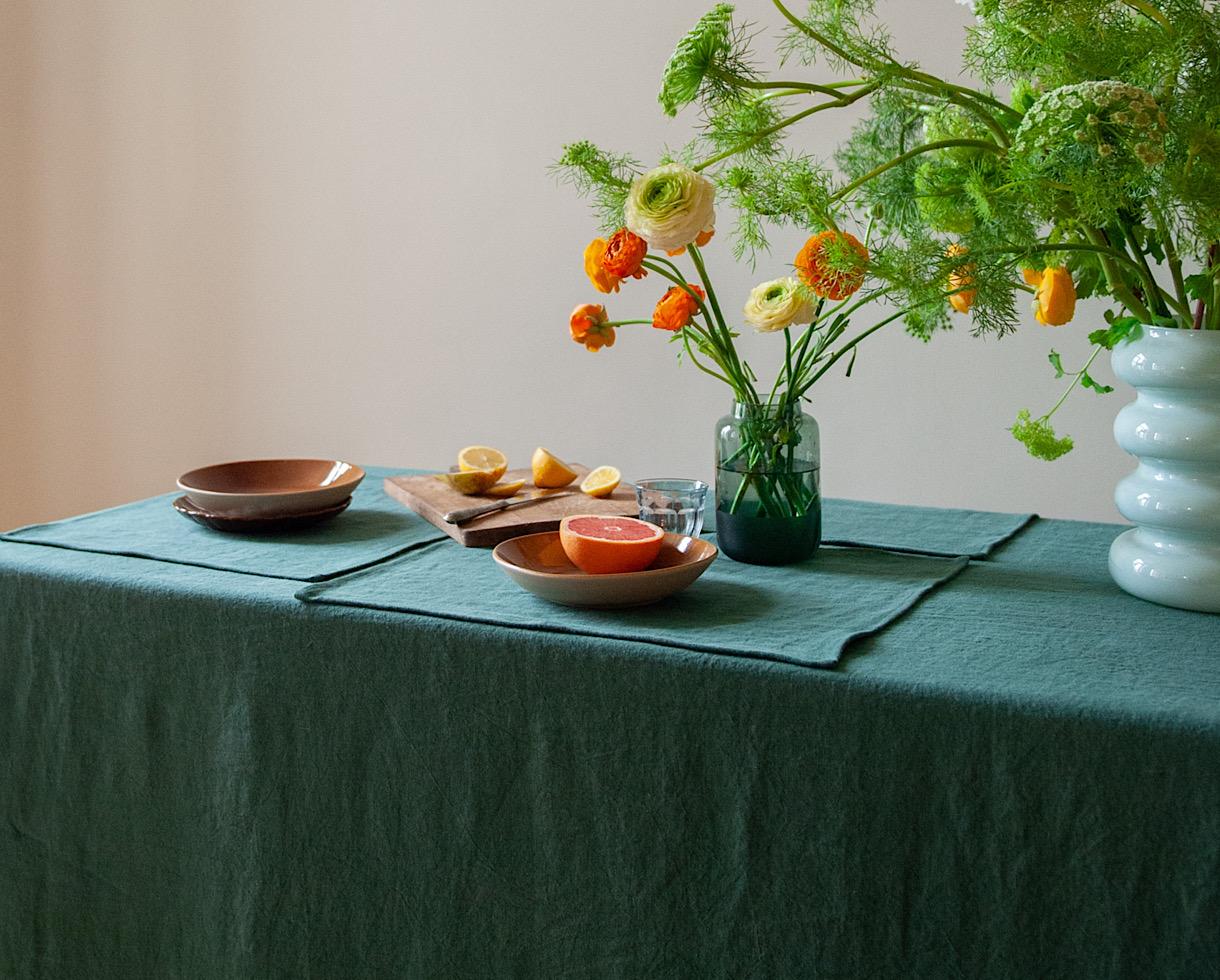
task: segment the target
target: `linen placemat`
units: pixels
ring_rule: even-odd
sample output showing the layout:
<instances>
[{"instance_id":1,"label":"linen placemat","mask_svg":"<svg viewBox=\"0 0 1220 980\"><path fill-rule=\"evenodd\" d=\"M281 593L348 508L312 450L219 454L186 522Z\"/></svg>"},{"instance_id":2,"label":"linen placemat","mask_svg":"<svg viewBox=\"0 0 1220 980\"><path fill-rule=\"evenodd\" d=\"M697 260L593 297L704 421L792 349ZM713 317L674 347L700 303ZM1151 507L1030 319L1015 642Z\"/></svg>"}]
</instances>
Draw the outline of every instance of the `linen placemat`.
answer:
<instances>
[{"instance_id":1,"label":"linen placemat","mask_svg":"<svg viewBox=\"0 0 1220 980\"><path fill-rule=\"evenodd\" d=\"M653 605L619 610L583 610L552 604L521 589L504 574L486 551L466 549L447 541L419 548L408 555L337 580L304 588L295 594L300 601L423 615L483 624L642 642L697 651L779 661L808 667L832 667L849 640L879 630L966 566L967 559L909 555L864 548L824 548L809 562L777 568L745 565L720 556L698 581L685 591Z\"/></svg>"},{"instance_id":2,"label":"linen placemat","mask_svg":"<svg viewBox=\"0 0 1220 980\"><path fill-rule=\"evenodd\" d=\"M823 497L822 532L824 545L857 546L931 556L984 558L997 547L1014 536L1036 519L1033 513L1007 513L888 504ZM705 531L715 532L715 510L710 508L706 512Z\"/></svg>"},{"instance_id":3,"label":"linen placemat","mask_svg":"<svg viewBox=\"0 0 1220 980\"><path fill-rule=\"evenodd\" d=\"M130 504L50 523L30 525L0 535L3 540L83 551L136 557L260 576L317 582L370 565L422 544L443 539L445 535L383 492L382 480L405 470L369 467L348 509L330 521L297 531L262 535L224 533L201 526L175 511L171 504L182 492L164 494Z\"/></svg>"},{"instance_id":4,"label":"linen placemat","mask_svg":"<svg viewBox=\"0 0 1220 980\"><path fill-rule=\"evenodd\" d=\"M916 554L984 558L998 546L1011 538L1037 518L1033 513L1015 514L957 509L899 505L840 499L828 499L823 502L823 540L824 544L863 546Z\"/></svg>"}]
</instances>

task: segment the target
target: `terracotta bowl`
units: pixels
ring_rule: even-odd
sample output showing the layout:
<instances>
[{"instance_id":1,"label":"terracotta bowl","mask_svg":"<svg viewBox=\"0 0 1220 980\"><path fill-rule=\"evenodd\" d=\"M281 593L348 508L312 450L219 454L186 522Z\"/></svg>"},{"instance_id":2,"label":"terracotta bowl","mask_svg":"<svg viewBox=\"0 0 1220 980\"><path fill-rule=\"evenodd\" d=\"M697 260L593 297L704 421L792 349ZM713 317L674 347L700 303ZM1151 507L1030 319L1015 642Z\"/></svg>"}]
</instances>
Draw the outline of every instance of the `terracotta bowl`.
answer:
<instances>
[{"instance_id":1,"label":"terracotta bowl","mask_svg":"<svg viewBox=\"0 0 1220 980\"><path fill-rule=\"evenodd\" d=\"M502 542L493 551L494 560L513 581L540 597L556 603L587 608L611 608L643 605L658 601L691 585L710 565L717 555L717 547L706 540L666 533L659 556L650 567L639 572L593 575L580 571L567 559L556 531L518 537Z\"/></svg>"},{"instance_id":2,"label":"terracotta bowl","mask_svg":"<svg viewBox=\"0 0 1220 980\"><path fill-rule=\"evenodd\" d=\"M280 517L319 511L337 504L349 497L366 475L360 467L338 460L316 459L245 460L219 464L192 470L182 475L177 483L192 504L215 515L234 517Z\"/></svg>"},{"instance_id":3,"label":"terracotta bowl","mask_svg":"<svg viewBox=\"0 0 1220 980\"><path fill-rule=\"evenodd\" d=\"M280 515L245 517L218 514L201 509L182 496L173 501L172 505L177 512L203 526L222 532L244 534L266 534L299 530L328 521L344 511L351 503L350 496L336 505L329 506L318 511Z\"/></svg>"}]
</instances>

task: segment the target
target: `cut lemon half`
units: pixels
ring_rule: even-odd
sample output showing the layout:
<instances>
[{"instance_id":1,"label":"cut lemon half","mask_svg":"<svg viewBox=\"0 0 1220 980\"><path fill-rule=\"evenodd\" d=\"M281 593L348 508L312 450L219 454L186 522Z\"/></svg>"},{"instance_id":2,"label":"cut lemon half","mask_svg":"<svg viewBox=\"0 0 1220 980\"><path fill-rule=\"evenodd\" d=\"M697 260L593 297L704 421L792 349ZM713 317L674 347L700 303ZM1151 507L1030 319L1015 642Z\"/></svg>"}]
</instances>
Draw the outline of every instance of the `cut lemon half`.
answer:
<instances>
[{"instance_id":1,"label":"cut lemon half","mask_svg":"<svg viewBox=\"0 0 1220 980\"><path fill-rule=\"evenodd\" d=\"M484 491L485 495L504 498L512 496L519 492L525 485L525 479L517 479L517 480L496 484Z\"/></svg>"},{"instance_id":2,"label":"cut lemon half","mask_svg":"<svg viewBox=\"0 0 1220 980\"><path fill-rule=\"evenodd\" d=\"M496 481L506 472L508 464L506 456L500 451L492 447L475 445L463 448L458 455L458 466L460 471L494 471Z\"/></svg>"},{"instance_id":3,"label":"cut lemon half","mask_svg":"<svg viewBox=\"0 0 1220 980\"><path fill-rule=\"evenodd\" d=\"M498 481L500 474L492 470L469 470L465 471L437 474L437 478L446 482L457 491L466 495L481 494L493 487Z\"/></svg>"},{"instance_id":4,"label":"cut lemon half","mask_svg":"<svg viewBox=\"0 0 1220 980\"><path fill-rule=\"evenodd\" d=\"M536 487L543 488L557 488L566 486L576 479L577 472L545 448L539 446L535 451L531 459L533 480Z\"/></svg>"},{"instance_id":5,"label":"cut lemon half","mask_svg":"<svg viewBox=\"0 0 1220 980\"><path fill-rule=\"evenodd\" d=\"M580 490L590 496L598 498L606 497L613 493L621 481L621 472L613 466L599 466L589 473L580 485Z\"/></svg>"}]
</instances>

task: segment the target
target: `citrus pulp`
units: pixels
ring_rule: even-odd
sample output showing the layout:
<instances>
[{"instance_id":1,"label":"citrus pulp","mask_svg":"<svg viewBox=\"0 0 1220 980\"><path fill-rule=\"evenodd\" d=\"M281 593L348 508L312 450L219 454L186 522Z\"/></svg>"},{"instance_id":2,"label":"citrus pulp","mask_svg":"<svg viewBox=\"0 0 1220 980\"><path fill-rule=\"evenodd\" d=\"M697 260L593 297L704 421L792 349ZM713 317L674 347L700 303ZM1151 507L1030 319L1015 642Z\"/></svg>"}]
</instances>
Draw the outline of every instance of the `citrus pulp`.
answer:
<instances>
[{"instance_id":1,"label":"citrus pulp","mask_svg":"<svg viewBox=\"0 0 1220 980\"><path fill-rule=\"evenodd\" d=\"M608 517L596 515L573 515L561 520L559 532L561 545L569 560L587 574L607 574L639 571L648 567L658 556L664 537L664 531L659 527L631 517Z\"/></svg>"},{"instance_id":2,"label":"citrus pulp","mask_svg":"<svg viewBox=\"0 0 1220 980\"><path fill-rule=\"evenodd\" d=\"M490 471L494 473L497 481L507 470L507 458L502 452L492 447L475 445L463 448L458 455L458 465L460 471Z\"/></svg>"},{"instance_id":3,"label":"citrus pulp","mask_svg":"<svg viewBox=\"0 0 1220 980\"><path fill-rule=\"evenodd\" d=\"M616 489L621 480L621 473L617 468L610 466L600 466L591 471L580 485L580 490L593 497L607 497Z\"/></svg>"}]
</instances>

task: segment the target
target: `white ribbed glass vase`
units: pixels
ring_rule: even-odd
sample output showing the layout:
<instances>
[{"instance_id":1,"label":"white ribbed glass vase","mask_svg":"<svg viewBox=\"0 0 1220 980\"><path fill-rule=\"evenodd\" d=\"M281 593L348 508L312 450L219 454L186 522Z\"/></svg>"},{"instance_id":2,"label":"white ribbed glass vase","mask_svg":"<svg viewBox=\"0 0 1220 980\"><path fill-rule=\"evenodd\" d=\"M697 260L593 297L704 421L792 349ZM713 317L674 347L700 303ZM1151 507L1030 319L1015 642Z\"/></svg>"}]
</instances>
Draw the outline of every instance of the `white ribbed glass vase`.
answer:
<instances>
[{"instance_id":1,"label":"white ribbed glass vase","mask_svg":"<svg viewBox=\"0 0 1220 980\"><path fill-rule=\"evenodd\" d=\"M1119 483L1114 496L1119 511L1136 525L1113 541L1108 564L1116 584L1135 596L1165 605L1208 612L1220 612L1220 332L1143 326L1129 343L1119 343L1111 355L1115 375L1136 389L1137 399L1119 412L1113 429L1119 446L1139 459L1139 468Z\"/></svg>"}]
</instances>

